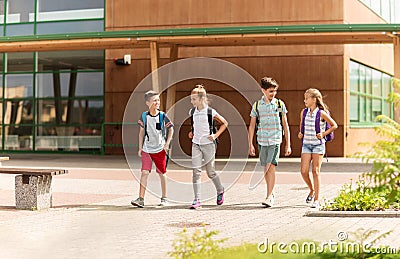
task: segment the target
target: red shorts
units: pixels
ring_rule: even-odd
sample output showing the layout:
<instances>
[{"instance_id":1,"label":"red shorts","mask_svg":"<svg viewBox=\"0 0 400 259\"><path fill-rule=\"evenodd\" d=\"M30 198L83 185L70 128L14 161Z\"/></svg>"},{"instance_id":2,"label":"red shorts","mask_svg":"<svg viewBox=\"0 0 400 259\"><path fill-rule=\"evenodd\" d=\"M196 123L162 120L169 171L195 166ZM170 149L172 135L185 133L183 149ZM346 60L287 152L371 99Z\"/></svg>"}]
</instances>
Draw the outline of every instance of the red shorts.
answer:
<instances>
[{"instance_id":1,"label":"red shorts","mask_svg":"<svg viewBox=\"0 0 400 259\"><path fill-rule=\"evenodd\" d=\"M166 172L166 153L164 149L163 150L157 153L147 153L142 151L141 154L142 167L141 170L151 171L152 169L152 163L153 161L156 167L156 172L159 173L165 174Z\"/></svg>"}]
</instances>

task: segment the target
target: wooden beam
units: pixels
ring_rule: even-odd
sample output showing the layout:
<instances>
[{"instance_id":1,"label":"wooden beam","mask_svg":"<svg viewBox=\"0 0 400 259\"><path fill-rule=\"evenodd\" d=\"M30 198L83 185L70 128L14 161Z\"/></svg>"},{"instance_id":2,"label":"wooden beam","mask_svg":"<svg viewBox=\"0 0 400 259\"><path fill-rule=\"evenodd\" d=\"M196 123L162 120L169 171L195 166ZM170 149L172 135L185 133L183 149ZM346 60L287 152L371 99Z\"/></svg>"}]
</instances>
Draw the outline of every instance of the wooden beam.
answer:
<instances>
[{"instance_id":1,"label":"wooden beam","mask_svg":"<svg viewBox=\"0 0 400 259\"><path fill-rule=\"evenodd\" d=\"M167 89L166 109L166 113L167 111L168 113L169 118L173 121L174 119L174 108L172 108L176 101L176 84L172 85ZM176 45L172 45L170 48L170 62L173 62L177 60L178 58L178 46ZM173 73L175 71L170 71L170 73Z\"/></svg>"},{"instance_id":2,"label":"wooden beam","mask_svg":"<svg viewBox=\"0 0 400 259\"><path fill-rule=\"evenodd\" d=\"M158 71L159 65L159 47L157 42L153 41L151 42L150 43L150 55L151 61L152 81L152 90L157 92L160 93L160 110L163 110L163 102L161 94Z\"/></svg>"},{"instance_id":3,"label":"wooden beam","mask_svg":"<svg viewBox=\"0 0 400 259\"><path fill-rule=\"evenodd\" d=\"M393 38L394 60L394 77L400 80L400 36L398 36ZM398 107L395 107L394 117L395 121L400 122L400 105L396 106ZM400 93L400 90L395 88L396 93Z\"/></svg>"},{"instance_id":4,"label":"wooden beam","mask_svg":"<svg viewBox=\"0 0 400 259\"><path fill-rule=\"evenodd\" d=\"M58 40L45 40L14 42L0 42L0 52L21 52L44 51L70 50L121 49L148 48L150 41L158 47L169 47L174 44L185 47L208 46L252 46L275 45L299 45L322 44L362 44L393 43L393 35L389 33L375 32L359 32L355 33L343 32L338 32L334 33L297 33L275 34L260 34L226 35L194 36L165 36L161 37L125 38L102 38L80 39Z\"/></svg>"}]
</instances>

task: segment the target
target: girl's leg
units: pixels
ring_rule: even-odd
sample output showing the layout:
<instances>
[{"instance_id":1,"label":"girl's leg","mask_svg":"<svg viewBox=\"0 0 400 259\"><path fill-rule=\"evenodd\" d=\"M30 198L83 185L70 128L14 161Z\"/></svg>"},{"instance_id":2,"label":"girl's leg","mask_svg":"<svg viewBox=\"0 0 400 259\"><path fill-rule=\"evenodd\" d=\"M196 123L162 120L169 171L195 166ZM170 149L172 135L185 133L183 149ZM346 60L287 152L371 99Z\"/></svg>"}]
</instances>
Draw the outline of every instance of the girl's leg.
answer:
<instances>
[{"instance_id":1,"label":"girl's leg","mask_svg":"<svg viewBox=\"0 0 400 259\"><path fill-rule=\"evenodd\" d=\"M275 184L275 165L274 165L270 163L264 167L264 176L267 186L267 197L269 197L273 192L273 191Z\"/></svg>"},{"instance_id":2,"label":"girl's leg","mask_svg":"<svg viewBox=\"0 0 400 259\"><path fill-rule=\"evenodd\" d=\"M220 179L215 170L215 144L211 143L213 144L202 145L201 148L202 154L203 154L206 166L206 170L208 177L212 180L214 184L218 194L224 192L224 188L221 183Z\"/></svg>"},{"instance_id":3,"label":"girl's leg","mask_svg":"<svg viewBox=\"0 0 400 259\"><path fill-rule=\"evenodd\" d=\"M150 171L146 170L142 170L142 172L140 180L140 185L139 196L140 198L144 198L145 193L147 184L148 178Z\"/></svg>"},{"instance_id":4,"label":"girl's leg","mask_svg":"<svg viewBox=\"0 0 400 259\"><path fill-rule=\"evenodd\" d=\"M320 186L321 183L320 178L320 172L321 166L323 159L323 155L319 154L312 154L312 170L315 193L315 196L314 201L315 201L319 200Z\"/></svg>"},{"instance_id":5,"label":"girl's leg","mask_svg":"<svg viewBox=\"0 0 400 259\"><path fill-rule=\"evenodd\" d=\"M302 153L301 156L301 175L304 181L307 185L308 186L310 191L309 196L310 197L314 195L314 188L311 181L309 173L310 162L311 162L312 157L311 153Z\"/></svg>"},{"instance_id":6,"label":"girl's leg","mask_svg":"<svg viewBox=\"0 0 400 259\"><path fill-rule=\"evenodd\" d=\"M166 194L166 174L159 173L160 180L162 193L162 198L166 198L167 197Z\"/></svg>"},{"instance_id":7,"label":"girl's leg","mask_svg":"<svg viewBox=\"0 0 400 259\"><path fill-rule=\"evenodd\" d=\"M200 146L196 144L192 144L192 161L193 175L192 179L194 192L195 199L199 199L200 197L200 193L201 175L202 157L202 153L200 149Z\"/></svg>"}]
</instances>

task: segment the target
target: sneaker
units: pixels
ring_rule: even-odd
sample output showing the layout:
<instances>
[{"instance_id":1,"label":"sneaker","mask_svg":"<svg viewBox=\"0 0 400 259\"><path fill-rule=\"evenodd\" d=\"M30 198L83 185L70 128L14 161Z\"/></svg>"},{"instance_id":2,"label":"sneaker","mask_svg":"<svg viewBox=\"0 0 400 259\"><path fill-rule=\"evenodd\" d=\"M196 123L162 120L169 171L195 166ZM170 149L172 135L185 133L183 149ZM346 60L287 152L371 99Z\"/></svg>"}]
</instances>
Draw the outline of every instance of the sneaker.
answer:
<instances>
[{"instance_id":1,"label":"sneaker","mask_svg":"<svg viewBox=\"0 0 400 259\"><path fill-rule=\"evenodd\" d=\"M313 200L315 195L311 195L313 196L307 196L306 201L306 203L311 203Z\"/></svg>"},{"instance_id":2,"label":"sneaker","mask_svg":"<svg viewBox=\"0 0 400 259\"><path fill-rule=\"evenodd\" d=\"M196 209L200 207L201 207L201 205L200 200L196 198L196 200L195 198L191 206L190 205L190 209Z\"/></svg>"},{"instance_id":3,"label":"sneaker","mask_svg":"<svg viewBox=\"0 0 400 259\"><path fill-rule=\"evenodd\" d=\"M274 194L271 194L270 196L266 198L264 202L262 202L262 205L266 206L268 209L268 207L272 207L274 204Z\"/></svg>"},{"instance_id":4,"label":"sneaker","mask_svg":"<svg viewBox=\"0 0 400 259\"><path fill-rule=\"evenodd\" d=\"M222 205L224 201L224 192L222 192L218 194L217 197L217 205Z\"/></svg>"},{"instance_id":5,"label":"sneaker","mask_svg":"<svg viewBox=\"0 0 400 259\"><path fill-rule=\"evenodd\" d=\"M137 200L132 200L131 203L132 205L138 207L143 208L144 206L144 199L139 197L140 198L135 199Z\"/></svg>"},{"instance_id":6,"label":"sneaker","mask_svg":"<svg viewBox=\"0 0 400 259\"><path fill-rule=\"evenodd\" d=\"M167 198L164 197L162 198L161 199L159 206L168 206L168 203Z\"/></svg>"},{"instance_id":7,"label":"sneaker","mask_svg":"<svg viewBox=\"0 0 400 259\"><path fill-rule=\"evenodd\" d=\"M317 200L313 202L311 206L311 208L315 208L319 209L320 208L320 204L318 200Z\"/></svg>"}]
</instances>

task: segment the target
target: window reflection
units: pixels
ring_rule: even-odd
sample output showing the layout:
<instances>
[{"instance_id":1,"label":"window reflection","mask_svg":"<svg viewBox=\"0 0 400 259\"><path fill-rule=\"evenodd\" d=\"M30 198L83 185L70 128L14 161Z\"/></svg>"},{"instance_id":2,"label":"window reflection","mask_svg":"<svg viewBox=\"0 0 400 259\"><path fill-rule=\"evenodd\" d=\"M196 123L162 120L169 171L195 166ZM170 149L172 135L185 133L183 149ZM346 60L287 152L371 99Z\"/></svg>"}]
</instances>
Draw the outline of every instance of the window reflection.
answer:
<instances>
[{"instance_id":1,"label":"window reflection","mask_svg":"<svg viewBox=\"0 0 400 259\"><path fill-rule=\"evenodd\" d=\"M33 75L31 74L8 74L5 78L5 98L11 98L32 97L33 95Z\"/></svg>"},{"instance_id":2,"label":"window reflection","mask_svg":"<svg viewBox=\"0 0 400 259\"><path fill-rule=\"evenodd\" d=\"M37 52L38 58L38 72L46 71L69 70L91 70L104 69L104 50L83 50L81 51L63 51L41 52Z\"/></svg>"},{"instance_id":3,"label":"window reflection","mask_svg":"<svg viewBox=\"0 0 400 259\"><path fill-rule=\"evenodd\" d=\"M29 19L32 15L34 11L34 6L35 0L13 0L11 1L7 1L8 7L8 13L6 16L6 22L9 23L17 23L33 21Z\"/></svg>"},{"instance_id":4,"label":"window reflection","mask_svg":"<svg viewBox=\"0 0 400 259\"><path fill-rule=\"evenodd\" d=\"M5 134L4 143L5 141L4 148L4 149L9 150L32 150L33 147L32 138L33 131L31 126L25 126L11 125L9 126L5 126L4 128Z\"/></svg>"},{"instance_id":5,"label":"window reflection","mask_svg":"<svg viewBox=\"0 0 400 259\"><path fill-rule=\"evenodd\" d=\"M103 109L104 105L103 101L84 99L77 100L39 100L37 104L37 114L38 124L44 124L48 123L55 124L101 124L103 121Z\"/></svg>"},{"instance_id":6,"label":"window reflection","mask_svg":"<svg viewBox=\"0 0 400 259\"><path fill-rule=\"evenodd\" d=\"M31 52L18 52L16 53L7 53L7 72L22 72L20 71L33 72L34 70L34 54Z\"/></svg>"},{"instance_id":7,"label":"window reflection","mask_svg":"<svg viewBox=\"0 0 400 259\"><path fill-rule=\"evenodd\" d=\"M44 74L37 74L36 80L37 86L37 97L53 97L51 98L68 97L73 98L79 96L102 96L104 92L103 87L103 72L95 72L89 73L79 72L63 73L55 72L52 74L48 73Z\"/></svg>"}]
</instances>

